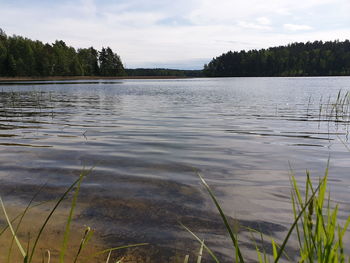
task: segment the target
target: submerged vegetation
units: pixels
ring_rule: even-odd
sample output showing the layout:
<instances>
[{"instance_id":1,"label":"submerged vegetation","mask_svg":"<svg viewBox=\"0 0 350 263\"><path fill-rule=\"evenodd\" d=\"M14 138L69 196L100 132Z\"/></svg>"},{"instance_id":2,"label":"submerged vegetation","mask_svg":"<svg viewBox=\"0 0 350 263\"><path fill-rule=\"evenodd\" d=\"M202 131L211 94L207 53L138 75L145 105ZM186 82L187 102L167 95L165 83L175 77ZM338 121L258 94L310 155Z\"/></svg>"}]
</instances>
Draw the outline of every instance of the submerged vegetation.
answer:
<instances>
[{"instance_id":1,"label":"submerged vegetation","mask_svg":"<svg viewBox=\"0 0 350 263\"><path fill-rule=\"evenodd\" d=\"M327 186L328 174L328 168L324 177L312 182L310 175L307 171L305 185L301 188L297 183L295 177L291 176L291 191L292 215L293 221L282 242L278 242L262 233L258 229L244 228L252 235L251 244L255 249L257 262L278 262L282 260L305 262L345 262L350 259L345 242L346 233L350 223L350 217L344 220L340 219L338 205L332 202ZM79 177L56 201L38 230L27 238L19 235L19 230L29 210L42 204L35 201L37 194L35 194L22 213L12 217L0 196L0 203L3 222L7 224L0 231L0 238L9 243L7 262L11 262L11 255L16 248L23 259L24 263L38 262L37 257L44 262L48 262L56 260L61 263L66 262L92 262L96 256L105 256L104 262L112 262L112 252L118 250L147 244L143 243L121 246L90 253L87 248L87 244L91 243L95 231L87 226L72 260L66 256L70 248L70 239L72 235L72 224L78 200L81 183L89 172L83 171ZM51 50L52 61L48 60L51 74L87 74L105 76L112 74L123 74L122 64L119 72L115 66L118 56L108 49L98 52L92 48L76 51L59 41L52 45L44 45L28 40L29 46L25 44L27 40L20 37L11 37L1 34L0 46L7 41L17 43L19 48L23 43L24 50L22 54L34 54L31 45L45 49ZM54 108L56 101L51 98L51 93L33 91L28 93L14 92L2 92L0 102L6 120L28 117L33 118L37 115L55 117ZM339 91L338 95L334 100L330 98L320 99L319 108L314 109L313 116L319 122L324 121L328 123L344 124L347 128L350 120L350 94ZM70 206L63 233L62 244L57 248L49 248L40 259L39 240L44 236L44 230L49 227L48 222L53 220L58 207L70 196ZM228 219L213 191L200 174L199 177L215 205L232 242L232 257L235 262L247 262L244 246L240 241L238 232ZM25 61L19 56L12 55L6 51L6 57L0 52L0 61L7 63L13 62L11 74L43 74L39 69L45 69L28 55L28 61L34 61L35 67L23 67ZM220 257L206 245L205 241L188 227L183 225L184 229L199 242L199 251L195 262L200 263L207 253L213 262L221 262ZM145 69L126 70L127 74L170 76L174 74L199 74L198 72L155 69L154 71ZM286 248L291 240L292 234L297 242L297 254L290 254ZM34 102L33 110L26 112L25 107L29 101ZM185 255L181 262L190 262L190 255ZM58 251L57 256L50 255L52 250ZM267 249L264 240L271 240ZM8 64L1 69L11 69ZM6 234L10 234L10 239L4 238ZM27 73L34 68L36 73ZM121 258L113 262L124 262ZM309 107L306 114L309 116Z\"/></svg>"},{"instance_id":2,"label":"submerged vegetation","mask_svg":"<svg viewBox=\"0 0 350 263\"><path fill-rule=\"evenodd\" d=\"M11 262L11 255L13 252L13 247L15 244L23 258L23 263L38 262L36 258L40 258L38 248L38 243L59 205L66 199L69 194L72 194L72 199L69 214L67 218L62 245L60 249L58 258L60 263L67 262L65 258L66 253L69 246L69 240L74 211L76 206L81 184L83 180L91 170L83 171L80 175L57 200L44 221L40 227L33 240L30 238L33 233L29 233L26 247L20 240L18 236L18 232L25 216L29 210L41 205L43 203L34 204L35 198L45 186L45 185L37 192L29 202L24 211L16 216L10 219L1 196L0 201L1 209L6 220L7 225L0 231L0 238L6 231L10 231L13 238L4 242L10 242L7 258L7 262ZM107 263L108 263L111 255L112 251L134 247L148 245L143 243L121 246L107 249L93 253L86 252L85 248L93 236L94 232L90 227L86 227L86 228L74 257L68 262L91 262L95 257L107 254ZM48 248L45 253L41 257L41 261L51 263L51 252ZM118 263L122 261L114 261Z\"/></svg>"},{"instance_id":3,"label":"submerged vegetation","mask_svg":"<svg viewBox=\"0 0 350 263\"><path fill-rule=\"evenodd\" d=\"M294 176L291 177L291 195L294 220L282 243L278 244L272 237L267 236L255 229L246 228L251 234L251 242L255 248L257 261L262 263L271 262L278 262L282 259L301 262L346 262L350 259L345 250L344 237L350 222L350 215L345 222L339 220L338 215L339 206L332 203L327 188L328 168L324 177L319 179L317 186L313 185L309 173L306 174L306 182L304 188L299 187ZM82 181L89 172L83 171L79 177L58 199L32 240L29 234L27 245L24 245L18 236L18 231L27 212L31 209L41 204L33 204L38 193L32 198L23 212L12 218L8 214L3 201L0 197L1 208L7 224L0 232L0 237L8 230L13 238L4 242L10 242L7 261L11 263L11 254L15 245L23 257L23 263L35 262L38 257L38 242L58 207L67 197L71 193L72 199L69 213L66 222L63 240L57 259L60 263L67 262L65 255L69 247L69 241L72 221ZM96 256L106 255L106 263L110 262L112 251L134 247L148 245L147 243L143 243L121 246L103 250L91 254L85 247L90 242L94 232L90 227L86 228L72 262L92 262ZM232 242L232 256L235 262L247 262L239 240L237 229L230 224L215 195L202 176L198 175L213 201L221 217ZM197 263L201 263L205 250L214 262L220 262L219 257L206 245L204 241L188 228L180 223L201 245L196 259ZM293 233L296 237L299 246L297 255L288 255L286 248ZM52 262L50 248L42 255L42 262ZM271 240L271 254L267 252L264 240ZM191 257L187 254L182 262L188 263ZM261 244L257 242L256 233L261 237ZM114 262L123 262L122 258Z\"/></svg>"},{"instance_id":4,"label":"submerged vegetation","mask_svg":"<svg viewBox=\"0 0 350 263\"><path fill-rule=\"evenodd\" d=\"M327 169L325 177L320 179L313 186L309 172L306 176L306 182L304 187L298 186L295 177L290 178L292 187L291 196L293 213L291 215L294 219L284 240L280 243L256 229L241 227L250 232L252 238L250 244L255 247L257 262L276 262L283 260L305 262L348 262L349 257L344 238L350 222L350 217L346 220L341 220L338 215L339 211L338 206L332 202L327 187L328 173ZM60 251L57 257L61 262L68 262L67 251L71 249L69 241L73 234L71 231L74 212L77 204L80 185L87 173L83 172L80 176L57 201L37 233L31 233L31 242L25 242L25 237L18 235L18 230L25 221L23 220L29 210L38 205L34 203L35 195L23 212L14 217L10 216L4 203L0 201L3 218L8 225L0 231L0 237L8 231L11 235L11 239L2 242L10 242L9 259L15 248L21 253L24 263L35 262L39 255L38 243L50 221L54 219L55 212L60 204L71 194L72 199L63 234L62 244L56 248L47 248ZM350 93L339 91L335 97L316 100L321 102L311 111L308 106L307 112L320 121L348 126L350 111ZM35 101L38 112L51 116L51 111L42 112L43 104L52 102L50 93L38 92L34 91L30 93L6 92L2 94L0 103L4 109L7 117L12 119L26 117L26 112L20 111L26 101ZM201 180L215 204L222 219L232 243L232 256L236 262L248 262L245 252L245 244L240 243L238 232L226 216L214 193L203 178L199 176ZM116 247L90 254L87 249L87 244L92 242L93 232L92 228L86 227L72 262L94 262L91 258L105 254L105 258L112 260L113 255L108 254L112 251L134 246L147 245L143 243ZM220 256L208 247L203 239L187 227L183 226L199 243L199 252L195 262L199 262L209 255L213 262L221 262ZM286 248L292 239L297 241L297 254L290 254ZM56 260L50 252L46 252L44 262ZM193 256L185 255L181 262L191 262ZM270 240L270 246L264 245L264 240Z\"/></svg>"},{"instance_id":5,"label":"submerged vegetation","mask_svg":"<svg viewBox=\"0 0 350 263\"><path fill-rule=\"evenodd\" d=\"M210 77L235 77L242 76L247 77L254 76L258 77L267 76L346 76L350 75L350 40L342 41L329 41L325 42L319 41L303 43L294 43L284 46L273 47L266 49L254 50L235 52L230 51L215 58L204 66L204 75Z\"/></svg>"}]
</instances>

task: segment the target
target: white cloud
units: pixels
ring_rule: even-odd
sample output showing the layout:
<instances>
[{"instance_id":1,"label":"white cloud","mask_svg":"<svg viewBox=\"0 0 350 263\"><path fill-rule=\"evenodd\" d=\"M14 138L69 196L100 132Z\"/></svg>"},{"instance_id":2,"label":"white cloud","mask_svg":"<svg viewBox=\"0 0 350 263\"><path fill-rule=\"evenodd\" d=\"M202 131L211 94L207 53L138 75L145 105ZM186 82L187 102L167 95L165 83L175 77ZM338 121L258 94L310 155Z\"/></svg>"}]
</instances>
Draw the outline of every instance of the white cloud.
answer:
<instances>
[{"instance_id":1,"label":"white cloud","mask_svg":"<svg viewBox=\"0 0 350 263\"><path fill-rule=\"evenodd\" d=\"M343 2L347 0L267 0L263 1L259 0L231 1L233 0L200 0L196 9L191 13L191 17L194 22L201 25L208 24L226 24L232 22L232 20L247 20L247 18L254 20L254 18L262 16L268 16L276 14L283 15L287 15L292 14L301 10L313 9L318 6L328 4L332 4L336 6L338 2Z\"/></svg>"},{"instance_id":2,"label":"white cloud","mask_svg":"<svg viewBox=\"0 0 350 263\"><path fill-rule=\"evenodd\" d=\"M82 12L89 16L95 16L97 11L97 8L94 0L80 0L80 3Z\"/></svg>"},{"instance_id":3,"label":"white cloud","mask_svg":"<svg viewBox=\"0 0 350 263\"><path fill-rule=\"evenodd\" d=\"M266 17L260 17L256 19L257 22L262 25L271 25L271 23L270 19L269 19Z\"/></svg>"},{"instance_id":4,"label":"white cloud","mask_svg":"<svg viewBox=\"0 0 350 263\"><path fill-rule=\"evenodd\" d=\"M270 26L263 24L251 22L241 21L238 22L238 26L239 26L243 28L249 29L262 30L272 30L272 28Z\"/></svg>"},{"instance_id":5,"label":"white cloud","mask_svg":"<svg viewBox=\"0 0 350 263\"><path fill-rule=\"evenodd\" d=\"M285 24L283 25L284 29L291 31L304 31L310 30L314 29L310 26L306 25L290 24Z\"/></svg>"},{"instance_id":6,"label":"white cloud","mask_svg":"<svg viewBox=\"0 0 350 263\"><path fill-rule=\"evenodd\" d=\"M350 37L349 0L247 0L243 1L221 0L146 0L120 0L116 1L108 0L101 1L93 0L73 0L69 2L48 2L42 5L37 1L29 1L15 4L20 0L0 0L0 24L8 34L17 34L51 43L57 39L63 39L66 43L75 47L86 47L93 46L99 49L103 46L110 46L121 55L124 63L129 67L141 65L150 67L158 65L181 65L181 61L199 66L205 58L215 57L229 50L236 50L258 48L266 48L270 46L281 45L297 41L306 41L344 39ZM180 21L171 26L158 21Z\"/></svg>"}]
</instances>

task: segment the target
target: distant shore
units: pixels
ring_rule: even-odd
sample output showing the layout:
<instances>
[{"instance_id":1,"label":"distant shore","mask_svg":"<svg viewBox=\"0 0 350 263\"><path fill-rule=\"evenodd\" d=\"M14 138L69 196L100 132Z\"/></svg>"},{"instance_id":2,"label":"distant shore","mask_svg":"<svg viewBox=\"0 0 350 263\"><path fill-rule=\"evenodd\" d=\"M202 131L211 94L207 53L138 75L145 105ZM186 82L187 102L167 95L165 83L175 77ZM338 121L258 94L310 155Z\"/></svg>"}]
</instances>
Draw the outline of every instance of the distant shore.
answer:
<instances>
[{"instance_id":1,"label":"distant shore","mask_svg":"<svg viewBox=\"0 0 350 263\"><path fill-rule=\"evenodd\" d=\"M92 76L51 76L49 77L0 77L0 82L13 81L49 81L70 80L108 80L133 79L183 79L188 78L190 77L170 76L126 76L114 77Z\"/></svg>"}]
</instances>

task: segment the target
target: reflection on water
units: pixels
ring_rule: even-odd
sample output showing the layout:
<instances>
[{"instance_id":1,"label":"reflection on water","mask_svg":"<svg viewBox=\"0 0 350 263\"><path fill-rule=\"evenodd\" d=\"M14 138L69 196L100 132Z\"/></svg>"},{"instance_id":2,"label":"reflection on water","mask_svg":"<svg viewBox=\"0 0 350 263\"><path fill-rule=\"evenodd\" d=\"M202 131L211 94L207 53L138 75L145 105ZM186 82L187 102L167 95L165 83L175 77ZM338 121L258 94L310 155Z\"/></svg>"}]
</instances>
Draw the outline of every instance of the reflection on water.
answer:
<instances>
[{"instance_id":1,"label":"reflection on water","mask_svg":"<svg viewBox=\"0 0 350 263\"><path fill-rule=\"evenodd\" d=\"M339 90L349 88L350 78L228 78L222 79L93 81L2 83L0 95L0 163L1 193L9 203L22 202L32 196L44 182L48 184L38 201L54 198L77 177L83 167L96 167L83 184L80 202L82 208L77 219L82 224L87 224L97 229L101 238L108 246L136 242L148 242L152 244L151 260L164 261L185 254L198 245L179 226L178 221L182 221L198 233L226 259L231 256L230 244L215 211L207 195L200 185L195 171L199 170L213 187L232 221L236 220L246 226L255 227L280 239L291 220L289 194L288 161L301 180L307 168L316 177L323 175L327 160L331 156L331 187L334 199L342 204L342 216L350 211L349 197L350 185L348 159L349 154L341 141L347 143L348 121L331 118L320 109L320 103L335 98ZM242 238L246 245L246 254L250 250L246 235L242 232Z\"/></svg>"},{"instance_id":2,"label":"reflection on water","mask_svg":"<svg viewBox=\"0 0 350 263\"><path fill-rule=\"evenodd\" d=\"M115 84L120 84L123 82L111 81L102 80L100 81L94 81L88 80L90 81L28 81L12 82L14 81L8 82L4 81L0 81L0 86L17 86L24 85L22 86L27 86L50 85L75 85L79 84L90 85L97 84L101 85L106 84L117 85Z\"/></svg>"}]
</instances>

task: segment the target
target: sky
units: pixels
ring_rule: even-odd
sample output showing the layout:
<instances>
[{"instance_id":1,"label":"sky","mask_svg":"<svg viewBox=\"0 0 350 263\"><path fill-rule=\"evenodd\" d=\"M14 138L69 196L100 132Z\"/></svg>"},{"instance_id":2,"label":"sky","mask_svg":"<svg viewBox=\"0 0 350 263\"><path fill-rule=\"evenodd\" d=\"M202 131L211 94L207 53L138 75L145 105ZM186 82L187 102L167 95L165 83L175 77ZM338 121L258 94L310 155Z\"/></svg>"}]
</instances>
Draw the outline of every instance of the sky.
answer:
<instances>
[{"instance_id":1,"label":"sky","mask_svg":"<svg viewBox=\"0 0 350 263\"><path fill-rule=\"evenodd\" d=\"M15 34L50 43L58 39L75 48L92 46L99 50L102 46L109 46L121 57L125 67L129 68L144 67L154 68L159 67L189 69L200 69L213 58L230 50L235 51L265 48L297 42L320 40L341 40L350 39L350 0L98 0L44 0L0 0L0 27L9 35Z\"/></svg>"}]
</instances>

